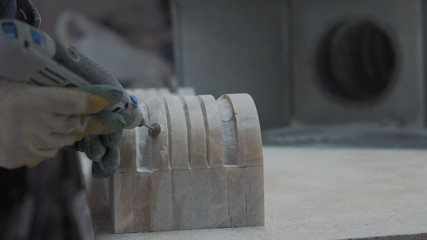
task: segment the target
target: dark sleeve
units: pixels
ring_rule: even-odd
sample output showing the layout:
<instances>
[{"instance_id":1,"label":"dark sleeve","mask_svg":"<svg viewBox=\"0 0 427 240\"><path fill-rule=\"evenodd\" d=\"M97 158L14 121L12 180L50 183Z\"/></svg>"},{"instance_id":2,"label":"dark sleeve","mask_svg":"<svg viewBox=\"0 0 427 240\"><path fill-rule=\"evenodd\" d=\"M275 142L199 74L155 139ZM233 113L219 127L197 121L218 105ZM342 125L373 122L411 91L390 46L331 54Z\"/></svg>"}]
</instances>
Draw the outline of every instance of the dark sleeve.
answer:
<instances>
[{"instance_id":1,"label":"dark sleeve","mask_svg":"<svg viewBox=\"0 0 427 240\"><path fill-rule=\"evenodd\" d=\"M1 19L10 18L15 18L16 13L17 9L17 5L16 0L0 0L0 17Z\"/></svg>"},{"instance_id":2,"label":"dark sleeve","mask_svg":"<svg viewBox=\"0 0 427 240\"><path fill-rule=\"evenodd\" d=\"M35 27L39 27L41 20L40 16L37 10L31 1L32 0L16 0L17 4L17 8L18 10L16 14L16 18L29 24Z\"/></svg>"},{"instance_id":3,"label":"dark sleeve","mask_svg":"<svg viewBox=\"0 0 427 240\"><path fill-rule=\"evenodd\" d=\"M3 19L8 18L12 18L20 20L29 24L35 27L39 27L41 21L40 16L38 12L33 4L30 0L0 0L0 18Z\"/></svg>"}]
</instances>

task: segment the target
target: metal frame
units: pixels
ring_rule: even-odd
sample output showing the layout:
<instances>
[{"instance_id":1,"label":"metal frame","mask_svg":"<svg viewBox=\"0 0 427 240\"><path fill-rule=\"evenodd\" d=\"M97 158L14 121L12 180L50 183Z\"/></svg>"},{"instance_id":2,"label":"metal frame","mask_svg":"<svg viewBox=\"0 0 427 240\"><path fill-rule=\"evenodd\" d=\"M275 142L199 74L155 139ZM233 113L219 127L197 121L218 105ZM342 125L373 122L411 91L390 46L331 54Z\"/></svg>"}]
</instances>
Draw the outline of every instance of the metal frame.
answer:
<instances>
[{"instance_id":1,"label":"metal frame","mask_svg":"<svg viewBox=\"0 0 427 240\"><path fill-rule=\"evenodd\" d=\"M175 49L178 79L181 85L194 87L197 94L212 94L216 96L230 92L246 92L252 95L257 105L263 129L290 126L327 126L357 124L380 130L389 125L411 129L424 128L426 120L424 95L426 88L424 83L423 14L421 0L288 0L220 0L216 1L200 0L172 0ZM364 17L375 20L394 40L398 57L398 72L390 89L378 101L367 104L355 104L333 96L321 86L319 73L316 68L316 54L318 46L329 29L340 21L353 17Z\"/></svg>"},{"instance_id":2,"label":"metal frame","mask_svg":"<svg viewBox=\"0 0 427 240\"><path fill-rule=\"evenodd\" d=\"M294 115L295 121L309 125L350 124L355 122L370 125L384 124L390 122L407 127L423 127L425 119L423 57L422 16L422 2L417 0L353 0L349 1L333 0L294 0L292 4L292 59L294 103ZM321 74L316 68L317 61L316 54L319 46L327 31L342 20L353 18L365 18L378 22L393 40L398 60L398 68L393 84L386 94L376 101L368 104L355 104L333 96L326 91L321 85Z\"/></svg>"}]
</instances>

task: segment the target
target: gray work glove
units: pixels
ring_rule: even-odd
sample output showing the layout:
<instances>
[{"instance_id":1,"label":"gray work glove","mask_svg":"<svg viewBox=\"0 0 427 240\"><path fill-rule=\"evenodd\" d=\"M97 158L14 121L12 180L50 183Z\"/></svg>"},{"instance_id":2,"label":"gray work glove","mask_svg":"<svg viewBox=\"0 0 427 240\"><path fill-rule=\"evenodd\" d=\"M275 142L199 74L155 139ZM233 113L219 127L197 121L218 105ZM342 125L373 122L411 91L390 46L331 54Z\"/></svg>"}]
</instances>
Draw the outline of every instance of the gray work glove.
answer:
<instances>
[{"instance_id":1,"label":"gray work glove","mask_svg":"<svg viewBox=\"0 0 427 240\"><path fill-rule=\"evenodd\" d=\"M93 160L92 167L92 176L98 178L104 178L108 177L115 172L118 168L120 163L119 144L120 139L123 131L123 126L115 131L108 134L100 135L96 135L90 134L86 136L84 134L82 135L83 139L77 142L73 145L72 149L77 151L84 152L89 159ZM86 91L94 94L98 94L99 88L93 88L91 89L85 89ZM111 112L104 111L98 114L104 115L108 118ZM123 121L123 125L125 122L125 120L119 115ZM113 88L108 86L103 86L107 88Z\"/></svg>"},{"instance_id":2,"label":"gray work glove","mask_svg":"<svg viewBox=\"0 0 427 240\"><path fill-rule=\"evenodd\" d=\"M120 130L112 134L103 135L99 136L88 136L83 139L75 144L75 149L85 153L89 159L93 160L92 167L92 176L98 178L104 178L108 177L112 174L118 169L120 162L120 157L118 145L120 140L123 129Z\"/></svg>"},{"instance_id":3,"label":"gray work glove","mask_svg":"<svg viewBox=\"0 0 427 240\"><path fill-rule=\"evenodd\" d=\"M122 92L114 87L102 85L97 85L73 89L67 88L43 87L0 81L0 167L11 169L26 166L34 166L46 159L54 156L59 149L71 145L87 136L104 135L121 132L126 122L121 115L104 110L116 103L122 98ZM117 165L117 158L113 164ZM85 140L88 144L92 143Z\"/></svg>"}]
</instances>

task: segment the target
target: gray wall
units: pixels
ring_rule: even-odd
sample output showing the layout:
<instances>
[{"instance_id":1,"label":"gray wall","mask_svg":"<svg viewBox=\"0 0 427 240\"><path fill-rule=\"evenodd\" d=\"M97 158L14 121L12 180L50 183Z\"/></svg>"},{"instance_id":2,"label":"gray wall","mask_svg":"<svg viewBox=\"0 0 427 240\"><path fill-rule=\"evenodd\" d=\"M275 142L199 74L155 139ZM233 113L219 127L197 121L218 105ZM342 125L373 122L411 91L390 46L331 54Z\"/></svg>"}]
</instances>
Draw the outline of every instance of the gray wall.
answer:
<instances>
[{"instance_id":1,"label":"gray wall","mask_svg":"<svg viewBox=\"0 0 427 240\"><path fill-rule=\"evenodd\" d=\"M290 97L286 47L287 38L285 26L286 18L286 6L284 2L279 0L230 0L176 0L172 2L177 75L181 84L195 87L196 94L212 94L218 97L225 93L236 93L245 92L251 94L257 106L263 128L270 128L286 125L289 118Z\"/></svg>"}]
</instances>

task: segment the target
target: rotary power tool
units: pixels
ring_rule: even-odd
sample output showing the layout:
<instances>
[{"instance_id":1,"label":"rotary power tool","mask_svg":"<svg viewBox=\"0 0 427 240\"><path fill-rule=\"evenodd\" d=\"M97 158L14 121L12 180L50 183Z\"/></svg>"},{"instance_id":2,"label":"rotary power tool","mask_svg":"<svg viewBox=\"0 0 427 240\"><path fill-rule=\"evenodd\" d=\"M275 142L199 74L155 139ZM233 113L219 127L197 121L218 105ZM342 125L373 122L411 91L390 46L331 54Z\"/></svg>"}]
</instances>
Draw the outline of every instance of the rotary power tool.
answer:
<instances>
[{"instance_id":1,"label":"rotary power tool","mask_svg":"<svg viewBox=\"0 0 427 240\"><path fill-rule=\"evenodd\" d=\"M145 126L149 128L151 136L158 135L161 130L159 124L146 125L141 109L138 105L138 99L134 96L129 94L112 74L76 50L72 45L55 41L47 34L21 21L10 19L0 20L0 79L19 83L23 83L41 86L70 87L77 87L98 84L103 84L115 86L123 91L123 96L120 102L107 109L122 115L126 122L125 128L129 129L140 126Z\"/></svg>"}]
</instances>

